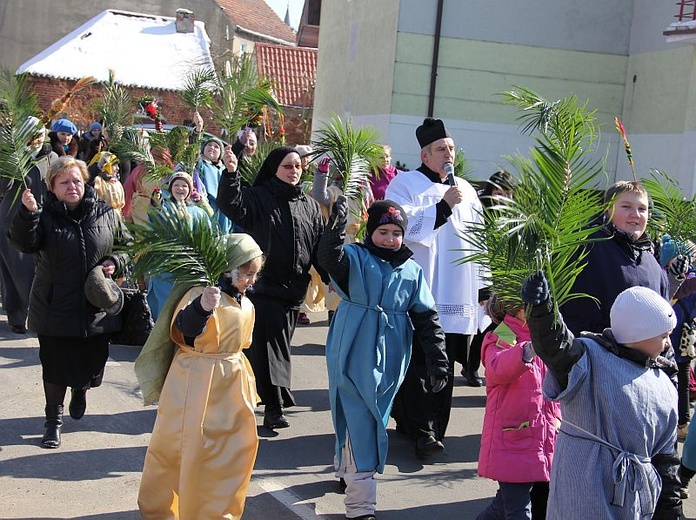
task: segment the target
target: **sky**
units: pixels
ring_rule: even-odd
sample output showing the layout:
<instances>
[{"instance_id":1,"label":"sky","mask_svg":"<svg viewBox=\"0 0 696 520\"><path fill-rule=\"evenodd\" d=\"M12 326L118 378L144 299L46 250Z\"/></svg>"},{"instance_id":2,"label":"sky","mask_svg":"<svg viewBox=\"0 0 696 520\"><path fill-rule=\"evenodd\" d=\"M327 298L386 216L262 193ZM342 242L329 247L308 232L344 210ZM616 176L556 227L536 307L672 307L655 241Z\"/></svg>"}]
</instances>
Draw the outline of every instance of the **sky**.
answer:
<instances>
[{"instance_id":1,"label":"sky","mask_svg":"<svg viewBox=\"0 0 696 520\"><path fill-rule=\"evenodd\" d=\"M287 8L290 7L290 21L293 28L297 30L301 16L304 4L304 0L265 0L268 5L277 13L281 20L284 20Z\"/></svg>"}]
</instances>

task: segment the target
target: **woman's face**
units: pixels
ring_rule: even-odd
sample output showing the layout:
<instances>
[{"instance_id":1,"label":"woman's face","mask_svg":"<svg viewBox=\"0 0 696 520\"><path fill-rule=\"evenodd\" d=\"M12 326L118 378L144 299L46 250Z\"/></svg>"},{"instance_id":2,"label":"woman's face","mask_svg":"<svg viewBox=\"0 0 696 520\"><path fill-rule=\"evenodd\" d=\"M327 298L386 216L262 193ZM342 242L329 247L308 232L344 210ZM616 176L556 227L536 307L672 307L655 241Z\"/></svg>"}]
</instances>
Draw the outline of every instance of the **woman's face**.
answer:
<instances>
[{"instance_id":1,"label":"woman's face","mask_svg":"<svg viewBox=\"0 0 696 520\"><path fill-rule=\"evenodd\" d=\"M221 149L218 143L212 141L207 143L203 150L203 155L206 160L213 162L218 161L220 157L221 153Z\"/></svg>"},{"instance_id":2,"label":"woman's face","mask_svg":"<svg viewBox=\"0 0 696 520\"><path fill-rule=\"evenodd\" d=\"M385 167L389 166L391 163L391 151L388 147L383 147L382 151L381 160L381 165Z\"/></svg>"},{"instance_id":3,"label":"woman's face","mask_svg":"<svg viewBox=\"0 0 696 520\"><path fill-rule=\"evenodd\" d=\"M190 189L189 185L185 180L181 179L175 179L170 187L170 191L172 195L177 202L182 202L186 201L190 193Z\"/></svg>"},{"instance_id":4,"label":"woman's face","mask_svg":"<svg viewBox=\"0 0 696 520\"><path fill-rule=\"evenodd\" d=\"M292 185L296 185L300 179L302 171L302 164L298 153L293 152L286 155L282 160L276 171L276 177L284 182Z\"/></svg>"},{"instance_id":5,"label":"woman's face","mask_svg":"<svg viewBox=\"0 0 696 520\"><path fill-rule=\"evenodd\" d=\"M71 141L73 136L71 133L67 132L57 132L56 134L59 141L62 145L68 145Z\"/></svg>"},{"instance_id":6,"label":"woman's face","mask_svg":"<svg viewBox=\"0 0 696 520\"><path fill-rule=\"evenodd\" d=\"M77 166L73 166L56 177L53 181L51 192L52 191L58 200L66 204L69 209L75 209L81 201L84 195L84 182L81 171Z\"/></svg>"},{"instance_id":7,"label":"woman's face","mask_svg":"<svg viewBox=\"0 0 696 520\"><path fill-rule=\"evenodd\" d=\"M646 229L649 214L648 199L646 194L640 194L628 192L618 194L607 215L616 228L626 233L635 241L643 235Z\"/></svg>"},{"instance_id":8,"label":"woman's face","mask_svg":"<svg viewBox=\"0 0 696 520\"><path fill-rule=\"evenodd\" d=\"M233 270L231 280L233 285L243 294L250 286L254 284L263 265L262 257L257 257L251 261L248 265Z\"/></svg>"}]
</instances>

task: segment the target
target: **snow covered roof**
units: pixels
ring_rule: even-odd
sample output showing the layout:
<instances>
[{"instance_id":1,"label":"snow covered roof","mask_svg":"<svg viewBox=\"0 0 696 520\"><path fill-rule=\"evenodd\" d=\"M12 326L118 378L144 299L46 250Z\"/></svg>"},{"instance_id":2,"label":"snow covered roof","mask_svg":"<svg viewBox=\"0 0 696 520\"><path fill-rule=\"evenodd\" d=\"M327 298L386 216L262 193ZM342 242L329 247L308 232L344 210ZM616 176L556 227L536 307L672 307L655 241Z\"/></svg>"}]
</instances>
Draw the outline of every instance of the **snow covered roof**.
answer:
<instances>
[{"instance_id":1,"label":"snow covered roof","mask_svg":"<svg viewBox=\"0 0 696 520\"><path fill-rule=\"evenodd\" d=\"M99 81L107 81L110 69L114 70L116 81L123 85L170 90L182 89L184 78L191 68L203 66L214 68L209 48L210 42L203 22L195 21L193 33L177 33L175 24L176 18L149 15L116 10L106 10L90 20L19 67L17 73L27 73L40 76L73 79L92 76Z\"/></svg>"}]
</instances>

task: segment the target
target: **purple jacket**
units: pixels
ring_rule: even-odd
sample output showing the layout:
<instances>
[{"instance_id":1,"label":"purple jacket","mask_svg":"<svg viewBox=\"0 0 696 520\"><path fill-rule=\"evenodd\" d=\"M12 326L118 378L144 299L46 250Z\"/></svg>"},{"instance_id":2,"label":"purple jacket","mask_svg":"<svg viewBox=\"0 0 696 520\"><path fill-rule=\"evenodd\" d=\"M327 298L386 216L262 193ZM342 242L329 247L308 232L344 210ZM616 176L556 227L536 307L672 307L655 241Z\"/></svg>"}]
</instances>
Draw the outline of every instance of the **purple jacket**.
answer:
<instances>
[{"instance_id":1,"label":"purple jacket","mask_svg":"<svg viewBox=\"0 0 696 520\"><path fill-rule=\"evenodd\" d=\"M558 403L545 400L542 394L542 384L547 368L537 356L529 363L524 363L523 358L524 345L530 341L530 332L525 323L512 316L505 316L504 323L516 336L516 344L512 346L505 342L494 332L490 332L485 336L482 347L481 358L485 369L487 397L478 467L478 474L500 482L519 483L549 481L554 448L560 417L560 407Z\"/></svg>"},{"instance_id":2,"label":"purple jacket","mask_svg":"<svg viewBox=\"0 0 696 520\"><path fill-rule=\"evenodd\" d=\"M382 200L385 198L385 194L387 187L391 181L399 172L392 164L386 167L379 167L379 177L373 173L370 175L369 179L374 200Z\"/></svg>"}]
</instances>

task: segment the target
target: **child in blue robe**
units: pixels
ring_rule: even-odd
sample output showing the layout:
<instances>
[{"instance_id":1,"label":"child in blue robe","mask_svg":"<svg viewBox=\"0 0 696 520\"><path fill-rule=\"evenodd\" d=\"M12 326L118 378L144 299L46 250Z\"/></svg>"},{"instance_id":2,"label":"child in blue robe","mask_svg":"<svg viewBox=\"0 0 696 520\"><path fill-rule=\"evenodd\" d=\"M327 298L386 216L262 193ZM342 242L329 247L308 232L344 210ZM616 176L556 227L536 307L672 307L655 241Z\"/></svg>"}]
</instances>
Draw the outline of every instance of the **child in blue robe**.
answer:
<instances>
[{"instance_id":1,"label":"child in blue robe","mask_svg":"<svg viewBox=\"0 0 696 520\"><path fill-rule=\"evenodd\" d=\"M408 219L400 205L388 200L375 202L368 210L365 243L343 244L348 207L345 197L341 196L337 200L319 245L318 262L330 275L333 288L343 298L335 313L328 333L326 350L331 410L336 437L335 462L338 476L344 479L346 487L346 518L373 520L376 507L376 472L383 473L387 453L388 439L386 428L395 394L402 382L410 360L413 333L418 335L426 355L431 391L441 391L447 382L448 362L445 352L445 338L430 290L425 282L422 268L409 257L413 254L402 242Z\"/></svg>"}]
</instances>

